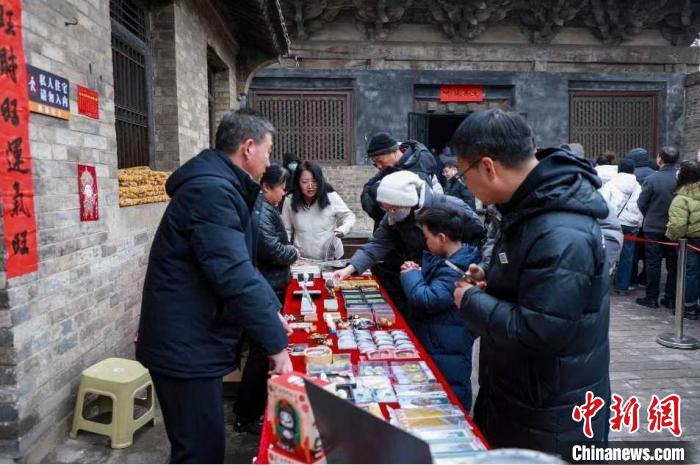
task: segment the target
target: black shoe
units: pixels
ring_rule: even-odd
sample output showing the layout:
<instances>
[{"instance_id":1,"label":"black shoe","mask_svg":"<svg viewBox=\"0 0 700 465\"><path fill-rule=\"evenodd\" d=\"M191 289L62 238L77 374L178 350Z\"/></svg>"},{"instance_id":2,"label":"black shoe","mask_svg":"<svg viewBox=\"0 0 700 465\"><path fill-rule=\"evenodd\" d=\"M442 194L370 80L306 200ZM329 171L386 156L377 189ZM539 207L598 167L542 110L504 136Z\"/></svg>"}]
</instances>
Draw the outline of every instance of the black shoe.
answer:
<instances>
[{"instance_id":1,"label":"black shoe","mask_svg":"<svg viewBox=\"0 0 700 465\"><path fill-rule=\"evenodd\" d=\"M670 299L666 297L665 297L661 299L660 304L665 307L672 310L675 309L675 301Z\"/></svg>"},{"instance_id":2,"label":"black shoe","mask_svg":"<svg viewBox=\"0 0 700 465\"><path fill-rule=\"evenodd\" d=\"M655 309L659 307L657 302L656 299L653 299L645 297L643 298L637 298L635 301L637 304L642 306Z\"/></svg>"},{"instance_id":3,"label":"black shoe","mask_svg":"<svg viewBox=\"0 0 700 465\"><path fill-rule=\"evenodd\" d=\"M262 420L255 421L242 423L239 421L234 421L234 431L238 433L247 433L255 435L260 435L262 431Z\"/></svg>"}]
</instances>

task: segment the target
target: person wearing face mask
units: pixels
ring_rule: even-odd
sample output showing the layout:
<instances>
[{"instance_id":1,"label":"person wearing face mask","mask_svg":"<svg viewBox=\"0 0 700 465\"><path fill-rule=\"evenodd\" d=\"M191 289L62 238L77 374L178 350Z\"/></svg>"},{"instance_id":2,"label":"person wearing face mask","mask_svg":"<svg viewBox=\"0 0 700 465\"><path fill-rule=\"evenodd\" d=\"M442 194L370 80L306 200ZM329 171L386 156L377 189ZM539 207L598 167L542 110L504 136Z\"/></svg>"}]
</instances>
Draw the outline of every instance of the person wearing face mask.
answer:
<instances>
[{"instance_id":1,"label":"person wearing face mask","mask_svg":"<svg viewBox=\"0 0 700 465\"><path fill-rule=\"evenodd\" d=\"M448 206L464 214L462 233L462 242L476 246L485 233L480 219L472 209L458 198L435 193L419 176L409 171L398 171L383 178L377 190L377 200L385 215L373 236L353 255L348 266L334 273L332 278L335 282L345 279L355 273L362 273L380 261L392 256L392 263L396 263L395 268L388 270L392 275L378 277L381 283L392 299L397 308L411 325L411 316L400 281L400 266L407 261L419 262L427 248L422 229L416 218L416 214L437 205Z\"/></svg>"},{"instance_id":2,"label":"person wearing face mask","mask_svg":"<svg viewBox=\"0 0 700 465\"><path fill-rule=\"evenodd\" d=\"M341 238L349 233L356 220L355 216L331 185L325 181L321 167L313 161L303 161L295 171L292 192L285 202L282 211L282 217L288 236L294 245L299 251L302 257L319 260L334 260L343 257L343 247ZM328 251L333 251L332 256L326 256Z\"/></svg>"},{"instance_id":3,"label":"person wearing face mask","mask_svg":"<svg viewBox=\"0 0 700 465\"><path fill-rule=\"evenodd\" d=\"M255 266L255 249L258 233L258 220L262 199L258 182L268 166L274 128L265 118L249 110L238 110L224 114L216 133L215 148L205 150L178 168L168 179L165 189L171 198L153 240L145 278L135 358L150 370L171 448L171 463L223 463L226 444L223 399L223 377L238 367L240 341L244 332L256 343L272 363L273 373L291 373L292 365L287 351L289 326L279 313L281 305L273 290Z\"/></svg>"},{"instance_id":4,"label":"person wearing face mask","mask_svg":"<svg viewBox=\"0 0 700 465\"><path fill-rule=\"evenodd\" d=\"M298 166L300 162L299 157L295 153L291 152L286 152L283 156L283 167L287 170L288 174L288 179L292 179Z\"/></svg>"},{"instance_id":5,"label":"person wearing face mask","mask_svg":"<svg viewBox=\"0 0 700 465\"><path fill-rule=\"evenodd\" d=\"M289 241L277 207L284 197L288 176L287 170L278 164L271 164L264 173L260 183L264 198L260 215L260 231L256 248L258 268L273 290L284 307L286 289L292 277L290 267L298 259L298 252ZM264 353L254 341L250 341L250 349L243 373L234 409L235 418L234 429L238 432L246 432L254 434L260 434L267 393L266 389L269 365Z\"/></svg>"}]
</instances>

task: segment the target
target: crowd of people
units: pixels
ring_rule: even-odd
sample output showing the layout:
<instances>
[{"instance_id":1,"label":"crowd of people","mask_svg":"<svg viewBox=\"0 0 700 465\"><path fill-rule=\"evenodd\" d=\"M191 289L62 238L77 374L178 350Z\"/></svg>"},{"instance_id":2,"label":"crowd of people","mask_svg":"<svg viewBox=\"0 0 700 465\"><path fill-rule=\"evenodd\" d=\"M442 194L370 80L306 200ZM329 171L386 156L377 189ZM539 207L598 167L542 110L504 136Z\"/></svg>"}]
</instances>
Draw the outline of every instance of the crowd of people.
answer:
<instances>
[{"instance_id":1,"label":"crowd of people","mask_svg":"<svg viewBox=\"0 0 700 465\"><path fill-rule=\"evenodd\" d=\"M651 307L658 306L661 261L666 258L668 276L662 305L673 306L676 251L663 243L683 237L700 247L700 161L681 162L676 148L663 147L652 167L645 149L634 149L614 166L615 155L607 153L591 164L578 143L538 150L532 130L521 116L495 109L475 112L462 122L450 141L450 156L438 158L418 141L399 142L388 133L378 132L368 141L367 156L378 172L365 183L360 198L363 210L374 220L373 234L333 276L336 282L371 269L492 446L528 448L564 454L567 442L584 440L581 426L572 419L572 411L588 390L607 401L610 397L608 325L609 319L609 283L623 294L645 274L646 296L636 302ZM214 148L200 153L173 173L166 186L171 200L154 239L145 282L136 357L151 371L175 462L222 463L225 444L221 377L238 366L243 339L248 339L250 349L234 410L236 430L259 433L266 400L267 374L291 371L287 345L290 328L280 314L291 277L290 267L300 258L328 261L344 257L342 238L351 233L356 217L325 177L320 164L286 153L282 165L268 162L275 130L265 118L248 110L228 113L219 124ZM688 318L697 318L700 293L700 255L689 255L685 302ZM475 339L480 337L478 397L472 407L472 352ZM608 417L598 414L592 424L595 440L607 441ZM654 240L642 246L622 237ZM476 198L485 208L477 212Z\"/></svg>"}]
</instances>

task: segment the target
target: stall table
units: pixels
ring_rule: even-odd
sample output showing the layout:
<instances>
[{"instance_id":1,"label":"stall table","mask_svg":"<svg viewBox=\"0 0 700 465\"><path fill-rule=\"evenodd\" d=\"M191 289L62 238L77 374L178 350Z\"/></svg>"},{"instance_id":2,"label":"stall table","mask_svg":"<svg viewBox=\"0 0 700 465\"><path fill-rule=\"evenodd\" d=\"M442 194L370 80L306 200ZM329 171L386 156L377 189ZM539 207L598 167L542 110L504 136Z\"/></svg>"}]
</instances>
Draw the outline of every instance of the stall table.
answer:
<instances>
[{"instance_id":1,"label":"stall table","mask_svg":"<svg viewBox=\"0 0 700 465\"><path fill-rule=\"evenodd\" d=\"M470 417L461 407L456 396L439 370L408 326L402 316L397 310L386 291L379 285L378 289L392 308L397 319L391 329L397 329L404 330L410 337L420 355L420 360L427 363L449 398L450 402L462 410L475 435L484 445L488 450L489 446L484 437ZM326 335L330 334L328 328L323 318L324 306L324 300L335 297L338 303L338 311L344 319L347 315L345 303L340 291L336 289L333 295L329 295L321 278L313 280L313 286L308 286L308 290L320 290L322 295L313 299L317 310L318 319L315 323L317 333ZM291 281L287 289L285 304L282 313L294 315L301 313L301 299L293 297L293 292L302 289L296 279ZM270 442L271 426L266 415L261 435L258 454L255 463L261 464L268 463L268 447ZM332 350L334 354L338 353L351 354L353 366L357 364L362 359L358 350L338 350L336 336L329 335L333 342ZM309 339L310 334L304 331L296 330L290 338L290 344L307 343L312 347L318 345ZM303 356L292 356L291 360L295 371L306 373L306 364ZM388 412L387 407L398 408L398 403L379 404L385 417L388 418Z\"/></svg>"}]
</instances>

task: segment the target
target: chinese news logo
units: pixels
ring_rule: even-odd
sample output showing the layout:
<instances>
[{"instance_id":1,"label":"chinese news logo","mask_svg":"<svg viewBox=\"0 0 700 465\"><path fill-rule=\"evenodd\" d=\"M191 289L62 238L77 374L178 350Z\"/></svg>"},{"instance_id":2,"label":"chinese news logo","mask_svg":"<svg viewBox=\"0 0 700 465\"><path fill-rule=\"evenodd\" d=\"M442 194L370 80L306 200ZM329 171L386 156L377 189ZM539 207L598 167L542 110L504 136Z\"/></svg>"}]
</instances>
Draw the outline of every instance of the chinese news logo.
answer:
<instances>
[{"instance_id":1,"label":"chinese news logo","mask_svg":"<svg viewBox=\"0 0 700 465\"><path fill-rule=\"evenodd\" d=\"M681 402L680 396L676 394L671 394L663 398L653 395L646 410L647 416L647 430L652 433L668 430L676 437L680 437L682 433L680 408ZM636 396L632 396L625 401L622 397L616 394L612 394L611 416L609 422L611 431L619 432L626 427L632 434L640 429L640 414L641 404ZM583 433L588 438L593 438L592 419L606 405L603 399L594 395L592 391L587 391L584 404L575 406L572 412L572 419L577 422L583 422Z\"/></svg>"}]
</instances>

